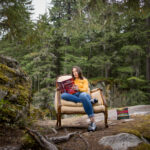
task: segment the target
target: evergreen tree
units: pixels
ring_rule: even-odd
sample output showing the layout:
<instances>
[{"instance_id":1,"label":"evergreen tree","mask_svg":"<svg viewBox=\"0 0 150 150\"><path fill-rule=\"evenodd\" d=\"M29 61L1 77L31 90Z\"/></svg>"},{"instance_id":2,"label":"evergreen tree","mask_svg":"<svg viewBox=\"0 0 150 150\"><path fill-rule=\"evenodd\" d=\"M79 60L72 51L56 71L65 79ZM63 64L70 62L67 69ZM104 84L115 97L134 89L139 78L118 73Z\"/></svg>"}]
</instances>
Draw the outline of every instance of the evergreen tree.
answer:
<instances>
[{"instance_id":1,"label":"evergreen tree","mask_svg":"<svg viewBox=\"0 0 150 150\"><path fill-rule=\"evenodd\" d=\"M33 30L33 24L30 19L31 10L32 10L31 0L19 0L21 1L15 0L5 0L7 1L1 0L0 3L1 7L0 16L1 17L0 24L0 31L1 36L0 45L0 53L3 54L11 56L15 58L19 61L22 60L22 56L26 54L27 54L30 49L30 46L29 48L31 34Z\"/></svg>"},{"instance_id":2,"label":"evergreen tree","mask_svg":"<svg viewBox=\"0 0 150 150\"><path fill-rule=\"evenodd\" d=\"M1 0L0 3L1 7L0 16L1 19L0 22L1 36L5 35L5 39L6 38L12 41L16 39L18 40L22 38L27 32L27 30L28 24L30 20L30 16L32 8L31 3L33 1L29 0L10 0Z\"/></svg>"}]
</instances>

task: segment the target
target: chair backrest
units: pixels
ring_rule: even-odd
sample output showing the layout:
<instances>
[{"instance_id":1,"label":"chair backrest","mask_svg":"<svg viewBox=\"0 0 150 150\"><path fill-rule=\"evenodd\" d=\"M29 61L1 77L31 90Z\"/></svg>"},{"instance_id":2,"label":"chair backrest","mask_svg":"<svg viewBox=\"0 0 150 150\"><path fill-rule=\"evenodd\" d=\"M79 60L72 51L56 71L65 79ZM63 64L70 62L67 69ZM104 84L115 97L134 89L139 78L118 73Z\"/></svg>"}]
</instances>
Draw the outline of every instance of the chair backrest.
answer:
<instances>
[{"instance_id":1,"label":"chair backrest","mask_svg":"<svg viewBox=\"0 0 150 150\"><path fill-rule=\"evenodd\" d=\"M101 93L101 89L98 88L91 91L91 97L94 98L98 99L98 103L102 105L104 105L103 97L102 97Z\"/></svg>"},{"instance_id":2,"label":"chair backrest","mask_svg":"<svg viewBox=\"0 0 150 150\"><path fill-rule=\"evenodd\" d=\"M71 78L73 77L70 75L62 75L60 76L56 79L56 82L61 82Z\"/></svg>"}]
</instances>

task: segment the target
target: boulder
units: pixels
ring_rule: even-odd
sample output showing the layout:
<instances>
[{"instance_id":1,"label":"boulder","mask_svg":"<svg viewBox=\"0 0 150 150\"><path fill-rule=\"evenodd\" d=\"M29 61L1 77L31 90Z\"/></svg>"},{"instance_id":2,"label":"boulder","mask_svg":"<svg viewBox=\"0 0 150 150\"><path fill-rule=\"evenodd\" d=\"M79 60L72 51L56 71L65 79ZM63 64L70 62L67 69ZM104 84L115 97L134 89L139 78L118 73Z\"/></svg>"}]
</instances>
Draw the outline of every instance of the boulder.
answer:
<instances>
[{"instance_id":1,"label":"boulder","mask_svg":"<svg viewBox=\"0 0 150 150\"><path fill-rule=\"evenodd\" d=\"M0 123L3 122L13 123L26 116L29 110L29 105L31 101L31 81L29 77L27 75L21 68L16 60L6 56L0 55Z\"/></svg>"},{"instance_id":2,"label":"boulder","mask_svg":"<svg viewBox=\"0 0 150 150\"><path fill-rule=\"evenodd\" d=\"M139 143L144 142L141 139L136 136L132 134L126 133L121 133L116 135L110 136L106 136L100 139L98 142L100 145L109 146L114 150L126 150L130 147L136 147Z\"/></svg>"}]
</instances>

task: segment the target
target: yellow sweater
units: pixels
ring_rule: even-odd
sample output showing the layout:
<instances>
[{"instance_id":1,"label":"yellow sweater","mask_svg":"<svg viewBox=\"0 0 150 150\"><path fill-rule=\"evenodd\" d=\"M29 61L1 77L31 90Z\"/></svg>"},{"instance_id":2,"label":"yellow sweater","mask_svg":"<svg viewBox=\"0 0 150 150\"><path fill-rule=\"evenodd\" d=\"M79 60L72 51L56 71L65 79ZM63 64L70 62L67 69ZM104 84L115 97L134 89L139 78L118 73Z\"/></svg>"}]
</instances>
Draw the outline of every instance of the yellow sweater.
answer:
<instances>
[{"instance_id":1,"label":"yellow sweater","mask_svg":"<svg viewBox=\"0 0 150 150\"><path fill-rule=\"evenodd\" d=\"M89 87L88 86L88 81L85 77L82 81L82 79L75 79L74 81L75 85L77 85L79 89L80 92L88 92Z\"/></svg>"}]
</instances>

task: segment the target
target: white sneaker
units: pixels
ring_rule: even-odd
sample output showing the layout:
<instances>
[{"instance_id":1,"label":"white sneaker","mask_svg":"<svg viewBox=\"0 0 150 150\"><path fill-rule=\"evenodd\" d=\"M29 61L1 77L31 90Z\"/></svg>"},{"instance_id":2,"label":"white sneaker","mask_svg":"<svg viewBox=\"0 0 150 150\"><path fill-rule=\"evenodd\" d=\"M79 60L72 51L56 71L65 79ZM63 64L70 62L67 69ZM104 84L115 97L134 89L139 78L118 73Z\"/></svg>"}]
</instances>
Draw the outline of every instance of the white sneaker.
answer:
<instances>
[{"instance_id":1,"label":"white sneaker","mask_svg":"<svg viewBox=\"0 0 150 150\"><path fill-rule=\"evenodd\" d=\"M88 127L88 131L95 131L96 129L96 123L95 122L91 122L89 126Z\"/></svg>"}]
</instances>

